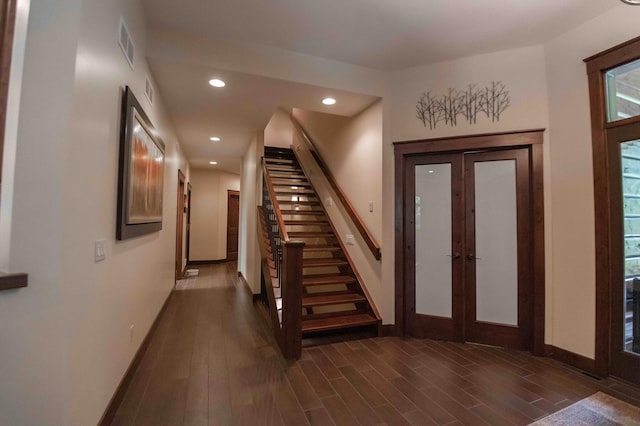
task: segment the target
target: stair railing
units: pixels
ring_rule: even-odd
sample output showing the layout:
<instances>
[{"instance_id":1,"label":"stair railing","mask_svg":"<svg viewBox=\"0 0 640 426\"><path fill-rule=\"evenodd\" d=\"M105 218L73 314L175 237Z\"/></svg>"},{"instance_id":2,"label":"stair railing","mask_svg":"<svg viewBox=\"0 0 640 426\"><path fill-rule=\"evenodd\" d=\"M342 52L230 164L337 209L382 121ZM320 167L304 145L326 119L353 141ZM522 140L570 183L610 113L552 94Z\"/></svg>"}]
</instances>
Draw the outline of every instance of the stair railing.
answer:
<instances>
[{"instance_id":1,"label":"stair railing","mask_svg":"<svg viewBox=\"0 0 640 426\"><path fill-rule=\"evenodd\" d=\"M274 333L283 355L287 359L298 359L301 355L302 329L302 265L304 242L290 240L288 235L279 204L269 172L263 158L262 162L263 172L263 181L262 202L260 223L264 224L270 252L261 243L262 271L262 276L265 283L263 290L267 291L268 306L273 325Z\"/></svg>"},{"instance_id":2,"label":"stair railing","mask_svg":"<svg viewBox=\"0 0 640 426\"><path fill-rule=\"evenodd\" d=\"M381 254L380 246L364 223L364 222L353 206L333 175L311 139L294 116L290 113L290 117L295 129L307 144L312 155L338 197L344 208L361 235L376 260L381 260Z\"/></svg>"}]
</instances>

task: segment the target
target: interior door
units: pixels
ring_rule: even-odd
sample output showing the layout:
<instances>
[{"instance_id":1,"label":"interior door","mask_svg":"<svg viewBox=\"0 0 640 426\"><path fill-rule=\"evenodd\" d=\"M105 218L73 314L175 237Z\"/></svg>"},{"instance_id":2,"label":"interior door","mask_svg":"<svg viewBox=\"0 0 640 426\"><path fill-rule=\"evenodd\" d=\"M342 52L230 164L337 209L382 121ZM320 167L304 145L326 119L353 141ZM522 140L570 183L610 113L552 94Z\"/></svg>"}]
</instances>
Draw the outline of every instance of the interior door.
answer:
<instances>
[{"instance_id":1,"label":"interior door","mask_svg":"<svg viewBox=\"0 0 640 426\"><path fill-rule=\"evenodd\" d=\"M467 341L521 349L531 349L532 338L533 305L532 307L530 193L528 148L465 154L465 221L466 233L465 256L465 335Z\"/></svg>"},{"instance_id":2,"label":"interior door","mask_svg":"<svg viewBox=\"0 0 640 426\"><path fill-rule=\"evenodd\" d=\"M406 265L409 269L406 274L407 280L406 304L408 308L406 322L410 335L456 341L463 341L463 271L462 267L463 239L463 206L462 202L463 188L462 181L463 163L461 154L415 156L410 159L405 187L407 188L405 223L410 224L406 238L410 252Z\"/></svg>"},{"instance_id":3,"label":"interior door","mask_svg":"<svg viewBox=\"0 0 640 426\"><path fill-rule=\"evenodd\" d=\"M406 170L405 223L409 224L405 238L411 255L407 260L405 306L407 330L413 336L460 341L468 341L529 350L532 343L531 263L530 242L531 227L529 163L529 149L522 148L493 151L421 155L409 159Z\"/></svg>"},{"instance_id":4,"label":"interior door","mask_svg":"<svg viewBox=\"0 0 640 426\"><path fill-rule=\"evenodd\" d=\"M178 280L183 277L183 246L184 242L183 238L184 218L184 207L185 177L181 170L178 170L177 206L176 207L176 246L175 255L176 253L175 262L175 279Z\"/></svg>"},{"instance_id":5,"label":"interior door","mask_svg":"<svg viewBox=\"0 0 640 426\"><path fill-rule=\"evenodd\" d=\"M612 222L611 258L613 259L613 267L611 271L611 341L610 372L614 375L640 384L640 122L607 130L607 139L609 143L611 163L610 171Z\"/></svg>"},{"instance_id":6,"label":"interior door","mask_svg":"<svg viewBox=\"0 0 640 426\"><path fill-rule=\"evenodd\" d=\"M238 256L238 246L239 224L239 200L240 194L238 191L228 190L227 238L227 251L226 260L237 260Z\"/></svg>"}]
</instances>

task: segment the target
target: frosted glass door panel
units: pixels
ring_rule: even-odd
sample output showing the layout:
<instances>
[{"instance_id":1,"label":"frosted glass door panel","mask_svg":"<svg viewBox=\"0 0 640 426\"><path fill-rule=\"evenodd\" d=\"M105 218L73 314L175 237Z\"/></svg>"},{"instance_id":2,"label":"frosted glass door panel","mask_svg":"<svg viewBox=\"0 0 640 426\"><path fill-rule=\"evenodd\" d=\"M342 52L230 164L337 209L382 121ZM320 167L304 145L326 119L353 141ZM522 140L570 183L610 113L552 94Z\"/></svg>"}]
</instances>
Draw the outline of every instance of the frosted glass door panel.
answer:
<instances>
[{"instance_id":1,"label":"frosted glass door panel","mask_svg":"<svg viewBox=\"0 0 640 426\"><path fill-rule=\"evenodd\" d=\"M451 256L452 238L451 173L451 164L419 165L415 167L415 240L416 248L415 283L416 313L451 318L452 314L452 261Z\"/></svg>"},{"instance_id":2,"label":"frosted glass door panel","mask_svg":"<svg viewBox=\"0 0 640 426\"><path fill-rule=\"evenodd\" d=\"M518 268L516 180L516 165L515 160L475 162L475 215L476 245L475 250L476 262L476 321L518 326Z\"/></svg>"}]
</instances>

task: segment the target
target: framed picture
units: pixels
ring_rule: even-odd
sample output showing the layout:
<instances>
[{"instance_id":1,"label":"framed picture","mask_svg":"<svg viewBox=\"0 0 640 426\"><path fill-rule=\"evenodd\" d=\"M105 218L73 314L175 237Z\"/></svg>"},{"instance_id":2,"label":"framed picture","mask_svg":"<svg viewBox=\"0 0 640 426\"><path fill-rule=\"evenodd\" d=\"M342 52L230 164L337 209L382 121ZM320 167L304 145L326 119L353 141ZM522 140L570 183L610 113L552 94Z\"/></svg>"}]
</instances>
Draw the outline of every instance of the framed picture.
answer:
<instances>
[{"instance_id":1,"label":"framed picture","mask_svg":"<svg viewBox=\"0 0 640 426\"><path fill-rule=\"evenodd\" d=\"M139 103L128 86L124 90L123 98L121 126L119 163L117 224L116 236L118 240L126 239L162 230L163 185L164 167L164 144L154 133L154 129Z\"/></svg>"}]
</instances>

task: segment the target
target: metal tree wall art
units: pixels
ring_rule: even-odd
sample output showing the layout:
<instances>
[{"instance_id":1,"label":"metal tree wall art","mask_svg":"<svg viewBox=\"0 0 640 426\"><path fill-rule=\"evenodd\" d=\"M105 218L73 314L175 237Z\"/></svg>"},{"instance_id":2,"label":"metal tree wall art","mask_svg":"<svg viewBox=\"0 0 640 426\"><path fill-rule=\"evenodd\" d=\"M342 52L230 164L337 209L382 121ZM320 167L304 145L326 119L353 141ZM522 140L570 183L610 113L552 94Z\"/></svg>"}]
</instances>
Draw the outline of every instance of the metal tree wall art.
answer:
<instances>
[{"instance_id":1,"label":"metal tree wall art","mask_svg":"<svg viewBox=\"0 0 640 426\"><path fill-rule=\"evenodd\" d=\"M431 91L427 91L422 94L416 105L416 116L423 124L425 128L427 124L432 131L442 121L449 126L456 126L459 119L464 118L470 124L476 124L478 115L483 113L494 122L498 122L502 113L510 106L510 94L503 82L493 81L488 86L479 88L474 84L469 84L465 90L458 90L450 87L445 94L439 97L433 95Z\"/></svg>"}]
</instances>

